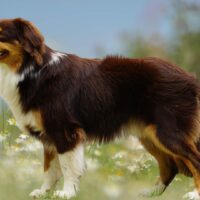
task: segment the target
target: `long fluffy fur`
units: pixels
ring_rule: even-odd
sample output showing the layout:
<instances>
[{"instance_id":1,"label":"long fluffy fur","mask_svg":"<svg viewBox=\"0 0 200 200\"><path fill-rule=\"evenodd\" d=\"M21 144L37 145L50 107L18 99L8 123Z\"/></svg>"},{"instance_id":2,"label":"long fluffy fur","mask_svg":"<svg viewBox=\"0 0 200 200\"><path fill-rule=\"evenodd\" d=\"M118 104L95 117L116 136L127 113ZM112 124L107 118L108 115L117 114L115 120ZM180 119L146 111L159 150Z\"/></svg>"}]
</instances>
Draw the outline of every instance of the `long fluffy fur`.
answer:
<instances>
[{"instance_id":1,"label":"long fluffy fur","mask_svg":"<svg viewBox=\"0 0 200 200\"><path fill-rule=\"evenodd\" d=\"M0 21L0 26L2 30L0 34L0 48L8 48L4 53L7 59L2 58L3 62L18 78L16 90L19 94L18 104L20 104L21 115L30 115L37 116L34 123L23 124L24 128L47 144L55 146L57 153L62 154L73 150L86 139L102 142L107 142L127 131L129 127L137 127L140 132L137 136L148 151L156 157L160 166L162 182L161 186L162 190L169 184L177 172L183 172L187 175L193 176L198 187L200 166L199 137L199 103L200 85L197 79L177 66L163 60L156 58L133 59L114 56L109 56L103 59L89 59L81 58L75 55L62 53L53 50L44 44L43 36L39 32L31 23L21 19ZM9 48L10 54L6 54Z\"/></svg>"},{"instance_id":2,"label":"long fluffy fur","mask_svg":"<svg viewBox=\"0 0 200 200\"><path fill-rule=\"evenodd\" d=\"M194 127L193 123L197 113L198 107L199 85L198 81L192 76L175 66L165 61L156 58L136 59L130 59L118 57L108 57L102 60L93 60L83 59L76 56L67 54L60 57L58 62L47 65L43 68L38 68L32 63L24 63L25 67L31 66L35 69L30 73L25 75L23 79L18 85L22 104L25 112L32 110L40 110L47 135L51 137L58 147L61 153L75 146L78 138L73 131L77 128L82 128L87 135L87 139L95 139L101 141L109 141L119 134L122 127L127 125L131 121L136 123L141 122L146 126L154 124L159 129L161 128L160 139L167 137L161 127L165 125L164 131L167 135L176 134L174 131L179 131L180 139L184 140L184 136L190 134ZM46 59L47 64L49 57L54 52L48 48ZM173 123L176 128L175 130L169 130L173 128ZM25 69L19 73L24 72Z\"/></svg>"}]
</instances>

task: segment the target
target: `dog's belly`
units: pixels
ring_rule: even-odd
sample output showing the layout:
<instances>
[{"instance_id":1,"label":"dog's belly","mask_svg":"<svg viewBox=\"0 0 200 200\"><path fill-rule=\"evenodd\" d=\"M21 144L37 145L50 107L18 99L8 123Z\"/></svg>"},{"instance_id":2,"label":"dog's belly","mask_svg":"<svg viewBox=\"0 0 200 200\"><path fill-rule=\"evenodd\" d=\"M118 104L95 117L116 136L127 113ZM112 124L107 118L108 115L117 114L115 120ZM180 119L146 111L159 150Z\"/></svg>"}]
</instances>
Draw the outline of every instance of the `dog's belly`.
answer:
<instances>
[{"instance_id":1,"label":"dog's belly","mask_svg":"<svg viewBox=\"0 0 200 200\"><path fill-rule=\"evenodd\" d=\"M123 135L131 135L135 136L139 138L142 137L146 137L150 136L151 132L147 130L148 125L146 125L142 122L137 121L133 120L131 120L131 121L127 123L128 124L122 126L121 131Z\"/></svg>"},{"instance_id":2,"label":"dog's belly","mask_svg":"<svg viewBox=\"0 0 200 200\"><path fill-rule=\"evenodd\" d=\"M157 136L157 129L156 125L152 124L150 124L146 125L145 123L134 121L132 121L127 124L123 126L121 130L123 135L132 135L138 138L145 138L152 142L158 149L164 152L169 155L174 156L174 154L161 143Z\"/></svg>"}]
</instances>

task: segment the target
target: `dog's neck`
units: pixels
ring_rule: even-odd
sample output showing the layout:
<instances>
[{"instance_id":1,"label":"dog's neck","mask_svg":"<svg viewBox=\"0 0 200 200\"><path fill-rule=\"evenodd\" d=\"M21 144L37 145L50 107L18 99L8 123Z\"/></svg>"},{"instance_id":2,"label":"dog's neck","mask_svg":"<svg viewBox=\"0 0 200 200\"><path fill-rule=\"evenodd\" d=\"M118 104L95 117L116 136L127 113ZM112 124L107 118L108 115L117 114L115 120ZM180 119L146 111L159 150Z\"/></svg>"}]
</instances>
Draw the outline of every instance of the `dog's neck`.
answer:
<instances>
[{"instance_id":1,"label":"dog's neck","mask_svg":"<svg viewBox=\"0 0 200 200\"><path fill-rule=\"evenodd\" d=\"M21 78L21 76L20 75L15 73L8 68L8 66L0 64L0 96L4 99L8 106L11 110L13 114L17 121L17 123L19 127L22 131L25 131L25 124L30 124L34 123L31 113L24 114L21 103L20 102L20 97L18 88L18 84Z\"/></svg>"},{"instance_id":2,"label":"dog's neck","mask_svg":"<svg viewBox=\"0 0 200 200\"><path fill-rule=\"evenodd\" d=\"M21 76L18 74L12 71L8 66L4 64L0 64L0 96L9 104L16 100L15 99L15 98L17 90L17 86L20 80Z\"/></svg>"},{"instance_id":3,"label":"dog's neck","mask_svg":"<svg viewBox=\"0 0 200 200\"><path fill-rule=\"evenodd\" d=\"M34 60L32 58L28 57L24 62L21 68L18 72L13 71L10 67L5 64L0 63L0 95L6 102L13 111L12 107L17 103L15 102L19 102L19 84L26 80L27 79L31 80L33 82L39 77L41 72L47 67L50 67L57 63L59 63L62 58L63 57L68 55L55 51L54 51L48 48L47 50L49 50L47 52L44 56L44 63L42 66L38 66Z\"/></svg>"},{"instance_id":4,"label":"dog's neck","mask_svg":"<svg viewBox=\"0 0 200 200\"><path fill-rule=\"evenodd\" d=\"M32 86L34 87L35 83L36 80L40 78L40 74L46 67L50 67L54 65L55 63L59 63L63 56L67 56L66 55L59 52L53 51L49 51L49 53L45 58L46 63L42 66L38 67L34 61L35 60L27 60L22 68L23 69L18 72L14 72L10 67L5 64L0 64L0 96L4 99L8 106L11 110L19 125L20 129L25 130L25 125L28 124L35 125L32 112L28 112L24 110L24 108L22 104L20 92L20 84L22 84L26 85L27 80L32 82ZM30 92L34 90L34 88L29 88Z\"/></svg>"},{"instance_id":5,"label":"dog's neck","mask_svg":"<svg viewBox=\"0 0 200 200\"><path fill-rule=\"evenodd\" d=\"M46 68L46 67L51 66L55 64L59 63L62 58L63 57L68 55L51 49L47 46L45 46L45 53L42 55L43 63L42 65L38 65L36 61L31 56L27 54L24 59L24 61L21 67L18 72L21 76L21 79L28 77L26 76L34 77L38 76L40 72Z\"/></svg>"}]
</instances>

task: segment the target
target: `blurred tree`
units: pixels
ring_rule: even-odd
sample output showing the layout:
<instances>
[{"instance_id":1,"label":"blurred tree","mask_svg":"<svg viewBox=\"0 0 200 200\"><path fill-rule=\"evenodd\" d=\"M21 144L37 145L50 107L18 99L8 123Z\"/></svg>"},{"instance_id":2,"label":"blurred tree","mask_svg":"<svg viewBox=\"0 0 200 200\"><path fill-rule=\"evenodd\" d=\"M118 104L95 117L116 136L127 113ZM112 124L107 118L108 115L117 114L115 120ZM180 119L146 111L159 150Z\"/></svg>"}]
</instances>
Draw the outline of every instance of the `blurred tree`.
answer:
<instances>
[{"instance_id":1,"label":"blurred tree","mask_svg":"<svg viewBox=\"0 0 200 200\"><path fill-rule=\"evenodd\" d=\"M183 0L170 0L170 14L171 30L172 34L169 39L164 38L157 34L150 36L143 36L142 34L138 37L130 37L130 35L126 35L122 38L125 44L126 54L132 57L138 57L155 56L168 59L175 63L179 65L188 71L196 73L199 78L200 76L200 58L199 60L200 52L200 26L199 22L200 14L200 2L195 0L191 1ZM167 8L165 12L168 12Z\"/></svg>"},{"instance_id":2,"label":"blurred tree","mask_svg":"<svg viewBox=\"0 0 200 200\"><path fill-rule=\"evenodd\" d=\"M200 58L199 60L200 52L200 31L198 32L188 32L181 35L180 35L178 44L177 44L173 47L172 51L168 52L168 56L175 62L179 65L191 72L195 72L200 79Z\"/></svg>"},{"instance_id":3,"label":"blurred tree","mask_svg":"<svg viewBox=\"0 0 200 200\"><path fill-rule=\"evenodd\" d=\"M200 52L200 26L199 22L200 14L200 3L197 1L185 1L187 0L182 1L178 0L179 1L172 1L173 8L174 8L173 12L174 18L173 25L175 32L175 37L174 37L177 42L173 45L172 46L171 51L168 52L169 57L173 60L179 65L188 70L191 72L195 72L199 78L200 76L200 62L199 58Z\"/></svg>"},{"instance_id":4,"label":"blurred tree","mask_svg":"<svg viewBox=\"0 0 200 200\"><path fill-rule=\"evenodd\" d=\"M148 39L141 36L138 36L134 38L129 37L131 36L127 36L123 38L126 44L126 48L125 52L128 56L132 57L145 57L150 56L161 57L165 57L166 51L165 53L165 48L162 47L166 45L160 40L158 38L156 42L154 38L148 38Z\"/></svg>"}]
</instances>

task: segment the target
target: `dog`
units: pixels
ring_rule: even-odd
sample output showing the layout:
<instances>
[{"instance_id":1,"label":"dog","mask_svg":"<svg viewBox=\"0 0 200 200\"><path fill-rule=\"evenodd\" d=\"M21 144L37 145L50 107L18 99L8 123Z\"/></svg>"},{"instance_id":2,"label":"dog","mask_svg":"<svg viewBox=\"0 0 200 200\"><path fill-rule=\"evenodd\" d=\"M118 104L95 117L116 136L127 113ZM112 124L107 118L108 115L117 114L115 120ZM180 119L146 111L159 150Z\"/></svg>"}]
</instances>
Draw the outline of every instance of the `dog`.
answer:
<instances>
[{"instance_id":1,"label":"dog","mask_svg":"<svg viewBox=\"0 0 200 200\"><path fill-rule=\"evenodd\" d=\"M177 66L158 58L151 58L134 59L117 56L109 56L102 59L91 59L81 58L76 55L58 52L47 46L41 33L31 22L21 18L0 20L0 94L7 103L16 119L20 129L39 139L44 145L44 182L40 189L35 190L29 195L35 198L43 196L54 186L62 175L64 179L64 185L62 190L53 192L55 197L69 199L75 196L78 189L79 180L85 171L84 150L85 141L108 142L118 136L132 134L132 128L138 130L135 134L149 153L153 155L158 162L160 173L160 177L154 188L143 193L146 196L161 195L178 172L194 178L196 189L192 194L196 199L200 199L200 129L199 114L200 84L196 77L186 72Z\"/></svg>"}]
</instances>

